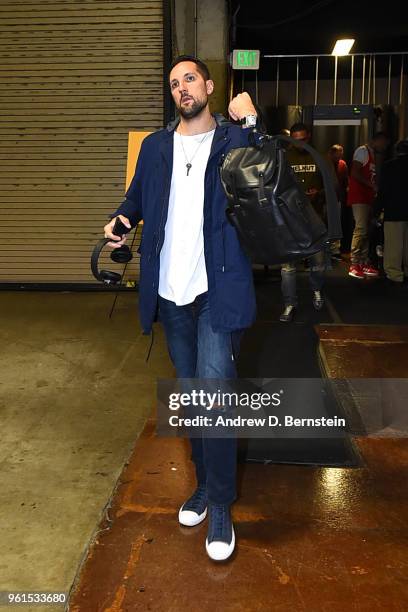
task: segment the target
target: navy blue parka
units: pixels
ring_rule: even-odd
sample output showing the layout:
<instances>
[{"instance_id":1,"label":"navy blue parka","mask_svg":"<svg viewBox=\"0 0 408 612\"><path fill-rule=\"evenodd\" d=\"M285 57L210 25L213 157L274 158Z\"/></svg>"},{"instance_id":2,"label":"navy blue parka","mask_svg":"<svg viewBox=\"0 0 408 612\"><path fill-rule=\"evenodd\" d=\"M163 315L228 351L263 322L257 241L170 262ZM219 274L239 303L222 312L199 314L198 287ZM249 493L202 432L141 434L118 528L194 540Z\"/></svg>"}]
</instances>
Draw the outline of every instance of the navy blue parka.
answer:
<instances>
[{"instance_id":1,"label":"navy blue parka","mask_svg":"<svg viewBox=\"0 0 408 612\"><path fill-rule=\"evenodd\" d=\"M215 332L228 332L249 327L254 321L256 314L256 306L251 263L241 248L236 231L228 222L225 212L227 201L220 179L219 170L225 155L231 149L248 145L248 130L232 124L220 115L215 114L216 128L205 173L204 220L203 228L205 260L208 280L208 293L211 325ZM156 317L158 294L160 254L164 239L168 208L173 162L173 138L178 119L167 127L146 137L142 143L134 177L125 195L125 199L112 216L121 214L127 217L133 227L143 218L143 228L140 247L139 315L144 333L148 334Z\"/></svg>"}]
</instances>

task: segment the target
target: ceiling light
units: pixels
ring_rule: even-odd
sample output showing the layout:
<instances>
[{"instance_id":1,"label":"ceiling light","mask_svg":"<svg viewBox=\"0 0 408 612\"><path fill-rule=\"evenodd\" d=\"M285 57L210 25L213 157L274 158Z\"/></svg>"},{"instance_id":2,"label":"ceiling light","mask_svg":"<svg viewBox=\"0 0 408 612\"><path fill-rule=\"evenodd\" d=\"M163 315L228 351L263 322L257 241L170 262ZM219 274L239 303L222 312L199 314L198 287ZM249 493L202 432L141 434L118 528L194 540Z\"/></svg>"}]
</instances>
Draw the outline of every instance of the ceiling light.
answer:
<instances>
[{"instance_id":1,"label":"ceiling light","mask_svg":"<svg viewBox=\"0 0 408 612\"><path fill-rule=\"evenodd\" d=\"M340 39L338 40L337 40L332 51L332 55L339 56L341 56L348 55L355 41L355 39Z\"/></svg>"}]
</instances>

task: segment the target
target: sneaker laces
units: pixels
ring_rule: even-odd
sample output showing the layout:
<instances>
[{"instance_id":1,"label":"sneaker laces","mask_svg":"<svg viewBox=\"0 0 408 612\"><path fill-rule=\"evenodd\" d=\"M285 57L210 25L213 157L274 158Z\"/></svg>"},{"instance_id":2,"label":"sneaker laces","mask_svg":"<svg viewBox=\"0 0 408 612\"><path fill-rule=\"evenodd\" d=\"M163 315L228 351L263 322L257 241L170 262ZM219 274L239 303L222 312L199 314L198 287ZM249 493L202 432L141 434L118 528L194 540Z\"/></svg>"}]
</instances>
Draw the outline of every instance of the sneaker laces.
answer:
<instances>
[{"instance_id":1,"label":"sneaker laces","mask_svg":"<svg viewBox=\"0 0 408 612\"><path fill-rule=\"evenodd\" d=\"M205 485L203 485L198 487L191 497L185 502L183 506L183 510L190 510L197 511L198 507L200 510L199 515L203 510L203 509L207 504L207 490Z\"/></svg>"},{"instance_id":2,"label":"sneaker laces","mask_svg":"<svg viewBox=\"0 0 408 612\"><path fill-rule=\"evenodd\" d=\"M210 516L211 530L212 532L211 536L212 540L223 540L227 534L224 533L225 524L227 516L227 512L228 506L215 504L210 506Z\"/></svg>"}]
</instances>

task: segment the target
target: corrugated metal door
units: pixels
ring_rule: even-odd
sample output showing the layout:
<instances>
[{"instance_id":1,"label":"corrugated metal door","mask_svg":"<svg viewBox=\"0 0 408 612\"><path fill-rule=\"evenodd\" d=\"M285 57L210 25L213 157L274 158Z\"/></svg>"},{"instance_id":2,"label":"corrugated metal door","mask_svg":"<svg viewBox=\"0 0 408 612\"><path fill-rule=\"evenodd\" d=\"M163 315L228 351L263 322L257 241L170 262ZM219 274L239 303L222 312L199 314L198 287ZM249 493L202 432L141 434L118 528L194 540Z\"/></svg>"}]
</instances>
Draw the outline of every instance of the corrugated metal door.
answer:
<instances>
[{"instance_id":1,"label":"corrugated metal door","mask_svg":"<svg viewBox=\"0 0 408 612\"><path fill-rule=\"evenodd\" d=\"M124 195L128 136L129 131L153 131L163 125L163 17L162 0L1 0L0 10L0 282L73 283L94 282L89 270L90 251L101 234L108 215L120 202ZM137 274L137 259L131 266L130 278Z\"/></svg>"}]
</instances>

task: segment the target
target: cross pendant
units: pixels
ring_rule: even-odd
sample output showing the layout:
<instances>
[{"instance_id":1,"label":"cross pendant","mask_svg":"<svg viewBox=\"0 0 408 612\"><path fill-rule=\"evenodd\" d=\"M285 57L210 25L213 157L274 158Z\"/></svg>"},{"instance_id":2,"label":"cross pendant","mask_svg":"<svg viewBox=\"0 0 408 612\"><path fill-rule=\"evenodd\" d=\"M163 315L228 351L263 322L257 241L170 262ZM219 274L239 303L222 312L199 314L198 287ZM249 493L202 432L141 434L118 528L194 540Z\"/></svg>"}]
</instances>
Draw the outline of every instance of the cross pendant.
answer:
<instances>
[{"instance_id":1,"label":"cross pendant","mask_svg":"<svg viewBox=\"0 0 408 612\"><path fill-rule=\"evenodd\" d=\"M192 166L192 164L191 163L187 163L186 165L187 171L187 177L189 174L189 172Z\"/></svg>"}]
</instances>

